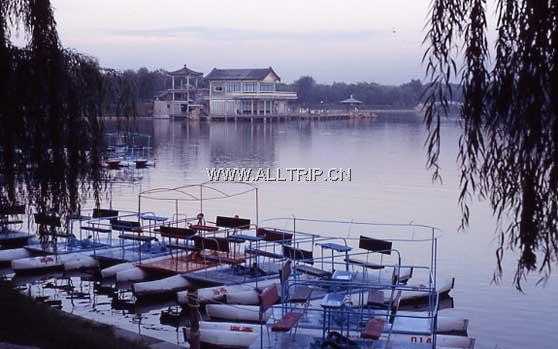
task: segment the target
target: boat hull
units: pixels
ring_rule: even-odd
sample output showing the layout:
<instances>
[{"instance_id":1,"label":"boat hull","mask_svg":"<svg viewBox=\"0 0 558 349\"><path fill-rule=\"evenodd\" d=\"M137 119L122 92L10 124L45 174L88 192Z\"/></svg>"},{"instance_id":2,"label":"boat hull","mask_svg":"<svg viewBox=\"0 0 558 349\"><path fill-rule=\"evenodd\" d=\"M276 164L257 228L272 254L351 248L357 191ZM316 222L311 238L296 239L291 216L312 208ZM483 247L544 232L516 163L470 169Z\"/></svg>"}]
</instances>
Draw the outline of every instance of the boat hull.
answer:
<instances>
[{"instance_id":1,"label":"boat hull","mask_svg":"<svg viewBox=\"0 0 558 349\"><path fill-rule=\"evenodd\" d=\"M246 348L252 346L259 338L259 330L257 325L238 323L215 323L202 321L199 323L200 341L204 344L227 348ZM189 327L184 329L185 340L187 341L190 335L190 331Z\"/></svg>"},{"instance_id":2,"label":"boat hull","mask_svg":"<svg viewBox=\"0 0 558 349\"><path fill-rule=\"evenodd\" d=\"M160 296L175 295L179 291L187 289L191 287L191 283L180 275L176 275L162 279L153 281L141 282L132 284L132 290L135 296L139 298Z\"/></svg>"},{"instance_id":3,"label":"boat hull","mask_svg":"<svg viewBox=\"0 0 558 349\"><path fill-rule=\"evenodd\" d=\"M32 256L31 252L24 248L13 248L15 249L0 250L0 265L3 266L7 266L11 265L12 261L15 260L23 258L28 258Z\"/></svg>"},{"instance_id":4,"label":"boat hull","mask_svg":"<svg viewBox=\"0 0 558 349\"><path fill-rule=\"evenodd\" d=\"M260 322L260 310L259 306L245 305L214 304L207 304L206 307L206 312L208 316L212 319L227 320L243 322L252 322L256 323ZM261 320L266 321L269 319L270 313L269 311L264 313Z\"/></svg>"},{"instance_id":5,"label":"boat hull","mask_svg":"<svg viewBox=\"0 0 558 349\"><path fill-rule=\"evenodd\" d=\"M66 271L90 269L98 267L98 261L84 253L77 253L75 254L68 254L57 256L50 255L46 256L40 256L17 259L12 261L11 266L15 273L40 273L55 270L62 270Z\"/></svg>"}]
</instances>

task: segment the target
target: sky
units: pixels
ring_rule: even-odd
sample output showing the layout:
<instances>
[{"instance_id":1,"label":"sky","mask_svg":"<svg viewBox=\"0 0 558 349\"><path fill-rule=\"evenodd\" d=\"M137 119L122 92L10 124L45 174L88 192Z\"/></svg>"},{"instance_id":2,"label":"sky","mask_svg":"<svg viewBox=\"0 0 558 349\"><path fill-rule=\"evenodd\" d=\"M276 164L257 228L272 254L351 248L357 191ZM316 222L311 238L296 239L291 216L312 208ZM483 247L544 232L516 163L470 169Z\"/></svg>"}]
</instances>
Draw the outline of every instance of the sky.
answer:
<instances>
[{"instance_id":1,"label":"sky","mask_svg":"<svg viewBox=\"0 0 558 349\"><path fill-rule=\"evenodd\" d=\"M175 70L185 65L195 70L207 73L213 68L254 68L272 66L285 82L291 82L303 75L312 75L318 82L329 83L336 81L354 82L371 81L386 84L398 84L414 79L424 79L424 68L420 61L424 50L422 43L430 0L234 0L98 0L94 1L76 0L52 0L60 36L64 45L96 57L102 66L121 69L145 67Z\"/></svg>"}]
</instances>

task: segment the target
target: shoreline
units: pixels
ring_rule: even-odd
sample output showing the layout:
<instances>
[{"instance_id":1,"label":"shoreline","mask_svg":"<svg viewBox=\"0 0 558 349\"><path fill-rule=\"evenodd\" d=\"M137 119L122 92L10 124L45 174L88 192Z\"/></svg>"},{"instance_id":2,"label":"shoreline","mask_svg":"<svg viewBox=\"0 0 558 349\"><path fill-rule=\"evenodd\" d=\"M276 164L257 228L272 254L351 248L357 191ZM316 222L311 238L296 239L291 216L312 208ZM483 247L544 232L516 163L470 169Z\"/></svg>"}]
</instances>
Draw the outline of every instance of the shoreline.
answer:
<instances>
[{"instance_id":1,"label":"shoreline","mask_svg":"<svg viewBox=\"0 0 558 349\"><path fill-rule=\"evenodd\" d=\"M62 311L36 301L16 290L9 281L0 281L0 307L5 315L0 318L0 342L46 349L53 348L70 348L88 349L98 348L145 349L154 348L163 349L178 348L175 344L152 337L138 334L115 326L101 323L73 314Z\"/></svg>"}]
</instances>

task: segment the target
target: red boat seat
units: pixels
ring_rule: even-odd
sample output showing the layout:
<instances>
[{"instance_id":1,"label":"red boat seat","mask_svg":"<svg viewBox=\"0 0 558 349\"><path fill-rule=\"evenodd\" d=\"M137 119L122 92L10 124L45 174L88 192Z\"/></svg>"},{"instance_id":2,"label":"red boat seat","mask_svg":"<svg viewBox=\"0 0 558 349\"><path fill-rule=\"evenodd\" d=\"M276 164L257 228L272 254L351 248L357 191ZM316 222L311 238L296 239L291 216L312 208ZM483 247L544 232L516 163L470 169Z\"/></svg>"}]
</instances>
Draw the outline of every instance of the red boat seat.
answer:
<instances>
[{"instance_id":1,"label":"red boat seat","mask_svg":"<svg viewBox=\"0 0 558 349\"><path fill-rule=\"evenodd\" d=\"M371 339L375 340L379 339L384 328L384 323L386 322L382 319L370 319L367 323L364 329L361 333L361 337L367 339Z\"/></svg>"},{"instance_id":2,"label":"red boat seat","mask_svg":"<svg viewBox=\"0 0 558 349\"><path fill-rule=\"evenodd\" d=\"M295 327L298 322L302 316L303 314L299 312L287 312L277 323L273 324L271 328L273 332L286 332L290 331L293 327Z\"/></svg>"}]
</instances>

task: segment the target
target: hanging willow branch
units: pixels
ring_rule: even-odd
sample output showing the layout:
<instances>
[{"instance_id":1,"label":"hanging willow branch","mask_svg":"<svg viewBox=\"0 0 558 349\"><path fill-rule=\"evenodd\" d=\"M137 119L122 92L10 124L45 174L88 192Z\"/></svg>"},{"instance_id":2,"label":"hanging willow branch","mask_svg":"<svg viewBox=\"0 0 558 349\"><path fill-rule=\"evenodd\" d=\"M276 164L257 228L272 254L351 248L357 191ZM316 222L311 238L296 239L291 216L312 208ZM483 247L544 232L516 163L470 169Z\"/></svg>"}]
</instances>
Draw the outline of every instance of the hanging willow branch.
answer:
<instances>
[{"instance_id":1,"label":"hanging willow branch","mask_svg":"<svg viewBox=\"0 0 558 349\"><path fill-rule=\"evenodd\" d=\"M427 74L432 82L426 96L425 122L428 130L427 146L428 166L434 170L434 177L439 175L438 159L440 143L440 118L447 113L450 95L440 92L449 89L452 81L460 81L463 95L463 105L459 113L463 131L459 141L458 164L461 171L459 200L462 210L462 227L467 227L469 220L469 204L473 196L480 196L488 201L498 222L499 247L496 252L497 262L495 280L500 280L503 270L504 251L509 250L519 253L514 281L520 291L527 272L541 272L541 281L547 280L558 257L558 0L498 0L497 38L494 49L495 57L493 62L488 61L490 49L487 41L486 0L432 0L429 28L425 40L427 48L424 58ZM456 61L464 62L461 70L456 67Z\"/></svg>"},{"instance_id":2,"label":"hanging willow branch","mask_svg":"<svg viewBox=\"0 0 558 349\"><path fill-rule=\"evenodd\" d=\"M37 211L51 211L64 215L76 212L83 197L92 194L98 206L104 185L102 132L103 126L100 117L108 108L107 99L121 99L112 89L119 84L114 82L114 74L103 74L95 59L63 48L59 41L50 0L5 0L0 3L0 200L0 204L12 204L24 200L35 206ZM14 31L23 32L28 40L27 45L22 48L11 45L10 38Z\"/></svg>"}]
</instances>

